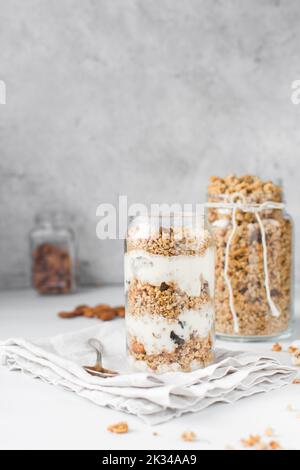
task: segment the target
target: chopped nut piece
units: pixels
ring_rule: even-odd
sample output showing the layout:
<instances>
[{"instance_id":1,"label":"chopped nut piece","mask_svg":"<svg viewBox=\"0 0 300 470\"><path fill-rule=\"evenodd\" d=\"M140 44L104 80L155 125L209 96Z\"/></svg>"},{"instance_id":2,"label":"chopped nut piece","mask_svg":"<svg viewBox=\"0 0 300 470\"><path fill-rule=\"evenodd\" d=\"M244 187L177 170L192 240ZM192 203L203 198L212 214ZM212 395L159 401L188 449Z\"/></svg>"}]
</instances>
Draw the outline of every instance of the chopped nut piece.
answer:
<instances>
[{"instance_id":1,"label":"chopped nut piece","mask_svg":"<svg viewBox=\"0 0 300 470\"><path fill-rule=\"evenodd\" d=\"M153 436L158 436L160 434L158 432L154 431L153 434Z\"/></svg>"},{"instance_id":2,"label":"chopped nut piece","mask_svg":"<svg viewBox=\"0 0 300 470\"><path fill-rule=\"evenodd\" d=\"M261 440L260 436L258 435L252 435L250 434L248 438L244 439L241 439L241 443L242 443L244 447L252 447L258 444Z\"/></svg>"},{"instance_id":3,"label":"chopped nut piece","mask_svg":"<svg viewBox=\"0 0 300 470\"><path fill-rule=\"evenodd\" d=\"M107 430L114 433L127 433L128 431L128 426L127 422L120 422L118 423L113 424L109 426L108 426Z\"/></svg>"},{"instance_id":4,"label":"chopped nut piece","mask_svg":"<svg viewBox=\"0 0 300 470\"><path fill-rule=\"evenodd\" d=\"M272 450L277 450L281 449L281 447L279 443L278 442L278 441L273 440L269 442L269 448Z\"/></svg>"},{"instance_id":5,"label":"chopped nut piece","mask_svg":"<svg viewBox=\"0 0 300 470\"><path fill-rule=\"evenodd\" d=\"M282 347L279 343L275 343L274 345L273 343L272 349L273 351L278 352L282 351Z\"/></svg>"},{"instance_id":6,"label":"chopped nut piece","mask_svg":"<svg viewBox=\"0 0 300 470\"><path fill-rule=\"evenodd\" d=\"M265 430L265 435L269 437L273 435L274 433L273 428L269 427Z\"/></svg>"},{"instance_id":7,"label":"chopped nut piece","mask_svg":"<svg viewBox=\"0 0 300 470\"><path fill-rule=\"evenodd\" d=\"M146 352L143 344L137 341L133 341L130 347L133 353L138 354L145 354L145 352Z\"/></svg>"},{"instance_id":8,"label":"chopped nut piece","mask_svg":"<svg viewBox=\"0 0 300 470\"><path fill-rule=\"evenodd\" d=\"M293 384L300 384L300 378L295 378L292 383Z\"/></svg>"},{"instance_id":9,"label":"chopped nut piece","mask_svg":"<svg viewBox=\"0 0 300 470\"><path fill-rule=\"evenodd\" d=\"M291 345L290 347L289 345L288 352L292 354L293 354L297 352L298 350L299 349L295 346Z\"/></svg>"},{"instance_id":10,"label":"chopped nut piece","mask_svg":"<svg viewBox=\"0 0 300 470\"><path fill-rule=\"evenodd\" d=\"M182 434L181 436L182 440L183 440L187 442L191 442L196 440L196 434L192 431L187 431L183 433Z\"/></svg>"}]
</instances>

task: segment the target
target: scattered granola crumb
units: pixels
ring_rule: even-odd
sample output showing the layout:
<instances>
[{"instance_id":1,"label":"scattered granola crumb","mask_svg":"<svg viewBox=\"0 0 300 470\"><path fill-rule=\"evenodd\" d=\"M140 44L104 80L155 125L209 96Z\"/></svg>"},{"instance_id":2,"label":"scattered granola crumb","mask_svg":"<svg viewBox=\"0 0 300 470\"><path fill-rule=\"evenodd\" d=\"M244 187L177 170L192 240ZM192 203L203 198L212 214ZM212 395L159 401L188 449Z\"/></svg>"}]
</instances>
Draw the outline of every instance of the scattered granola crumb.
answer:
<instances>
[{"instance_id":1,"label":"scattered granola crumb","mask_svg":"<svg viewBox=\"0 0 300 470\"><path fill-rule=\"evenodd\" d=\"M196 434L192 431L187 431L183 433L182 434L181 436L182 440L183 440L187 442L191 442L196 440Z\"/></svg>"},{"instance_id":2,"label":"scattered granola crumb","mask_svg":"<svg viewBox=\"0 0 300 470\"><path fill-rule=\"evenodd\" d=\"M288 404L287 406L287 410L290 411L295 411L293 405L292 404Z\"/></svg>"},{"instance_id":3,"label":"scattered granola crumb","mask_svg":"<svg viewBox=\"0 0 300 470\"><path fill-rule=\"evenodd\" d=\"M159 436L159 433L155 431L153 432L153 436Z\"/></svg>"},{"instance_id":4,"label":"scattered granola crumb","mask_svg":"<svg viewBox=\"0 0 300 470\"><path fill-rule=\"evenodd\" d=\"M243 446L249 448L247 447L252 447L260 443L261 439L259 435L252 435L250 434L248 438L244 439L241 439L241 442Z\"/></svg>"},{"instance_id":5,"label":"scattered granola crumb","mask_svg":"<svg viewBox=\"0 0 300 470\"><path fill-rule=\"evenodd\" d=\"M274 440L271 440L269 443L269 448L272 450L277 450L281 449L281 447L278 441Z\"/></svg>"},{"instance_id":6,"label":"scattered granola crumb","mask_svg":"<svg viewBox=\"0 0 300 470\"><path fill-rule=\"evenodd\" d=\"M268 427L265 431L265 435L269 437L272 436L273 436L274 432L273 428L272 427Z\"/></svg>"},{"instance_id":7,"label":"scattered granola crumb","mask_svg":"<svg viewBox=\"0 0 300 470\"><path fill-rule=\"evenodd\" d=\"M120 422L108 426L107 430L114 433L127 433L128 431L128 426L127 422Z\"/></svg>"},{"instance_id":8,"label":"scattered granola crumb","mask_svg":"<svg viewBox=\"0 0 300 470\"><path fill-rule=\"evenodd\" d=\"M293 365L300 366L300 350L298 350L293 354L292 359L292 361Z\"/></svg>"},{"instance_id":9,"label":"scattered granola crumb","mask_svg":"<svg viewBox=\"0 0 300 470\"><path fill-rule=\"evenodd\" d=\"M292 383L293 384L300 384L300 378L295 378Z\"/></svg>"},{"instance_id":10,"label":"scattered granola crumb","mask_svg":"<svg viewBox=\"0 0 300 470\"><path fill-rule=\"evenodd\" d=\"M290 347L289 345L288 352L291 354L293 354L297 352L298 350L299 349L295 346L291 345Z\"/></svg>"},{"instance_id":11,"label":"scattered granola crumb","mask_svg":"<svg viewBox=\"0 0 300 470\"><path fill-rule=\"evenodd\" d=\"M282 347L279 343L275 343L274 345L273 343L272 349L273 351L278 352L282 351Z\"/></svg>"}]
</instances>

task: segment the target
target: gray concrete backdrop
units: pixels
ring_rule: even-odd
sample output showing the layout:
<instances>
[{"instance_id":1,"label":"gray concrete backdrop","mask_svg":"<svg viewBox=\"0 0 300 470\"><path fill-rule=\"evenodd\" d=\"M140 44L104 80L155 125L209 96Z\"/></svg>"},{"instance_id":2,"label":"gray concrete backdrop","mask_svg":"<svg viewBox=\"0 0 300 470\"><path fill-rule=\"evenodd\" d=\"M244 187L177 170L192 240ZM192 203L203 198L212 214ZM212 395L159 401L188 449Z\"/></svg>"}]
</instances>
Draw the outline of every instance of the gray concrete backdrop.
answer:
<instances>
[{"instance_id":1,"label":"gray concrete backdrop","mask_svg":"<svg viewBox=\"0 0 300 470\"><path fill-rule=\"evenodd\" d=\"M130 202L195 202L204 200L208 175L253 172L268 177L283 177L289 211L300 226L299 181L300 107L291 103L291 82L300 77L300 4L298 0L61 0L0 0L0 77L7 85L7 105L0 105L0 289L15 288L29 285L28 236L35 213L49 205L62 207L75 213L82 265L82 282L87 283L121 282L122 278L122 242L96 240L96 206L102 202L116 203L119 194L127 194ZM300 243L298 229L297 248Z\"/></svg>"}]
</instances>

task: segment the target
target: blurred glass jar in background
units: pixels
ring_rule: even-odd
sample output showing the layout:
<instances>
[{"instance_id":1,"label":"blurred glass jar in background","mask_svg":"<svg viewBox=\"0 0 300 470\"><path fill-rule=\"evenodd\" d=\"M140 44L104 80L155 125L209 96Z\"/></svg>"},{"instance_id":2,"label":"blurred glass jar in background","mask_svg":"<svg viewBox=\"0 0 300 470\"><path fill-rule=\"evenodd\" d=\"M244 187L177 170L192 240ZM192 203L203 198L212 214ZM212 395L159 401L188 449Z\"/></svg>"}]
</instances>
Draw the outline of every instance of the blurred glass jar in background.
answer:
<instances>
[{"instance_id":1,"label":"blurred glass jar in background","mask_svg":"<svg viewBox=\"0 0 300 470\"><path fill-rule=\"evenodd\" d=\"M67 294L76 291L76 250L75 235L70 222L70 216L63 212L47 211L37 215L35 219L35 226L30 234L32 281L33 287L41 294Z\"/></svg>"}]
</instances>

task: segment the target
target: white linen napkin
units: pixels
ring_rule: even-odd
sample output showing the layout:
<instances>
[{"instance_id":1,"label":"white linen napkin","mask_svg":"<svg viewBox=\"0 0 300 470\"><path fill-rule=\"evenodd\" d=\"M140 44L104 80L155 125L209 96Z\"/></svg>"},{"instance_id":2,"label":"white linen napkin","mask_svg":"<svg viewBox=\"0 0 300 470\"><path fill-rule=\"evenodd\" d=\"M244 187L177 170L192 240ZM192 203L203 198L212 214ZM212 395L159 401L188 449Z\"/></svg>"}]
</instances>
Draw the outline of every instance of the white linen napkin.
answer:
<instances>
[{"instance_id":1,"label":"white linen napkin","mask_svg":"<svg viewBox=\"0 0 300 470\"><path fill-rule=\"evenodd\" d=\"M244 352L221 349L216 350L216 362L208 367L189 373L173 372L160 375L130 371L126 363L124 320L116 320L98 326L66 334L34 341L29 341L20 338L10 339L0 343L0 356L2 364L14 371L19 370L54 385L65 388L101 406L105 406L136 415L150 424L157 424L179 416L185 413L198 411L218 402L232 403L241 398L279 388L291 382L297 373L295 369L281 364L274 358ZM82 365L93 365L95 361L95 353L86 341L93 337L99 338L104 347L104 367L120 371L121 375L111 378L95 378L83 370Z\"/></svg>"}]
</instances>

